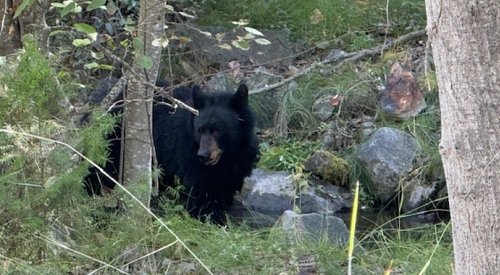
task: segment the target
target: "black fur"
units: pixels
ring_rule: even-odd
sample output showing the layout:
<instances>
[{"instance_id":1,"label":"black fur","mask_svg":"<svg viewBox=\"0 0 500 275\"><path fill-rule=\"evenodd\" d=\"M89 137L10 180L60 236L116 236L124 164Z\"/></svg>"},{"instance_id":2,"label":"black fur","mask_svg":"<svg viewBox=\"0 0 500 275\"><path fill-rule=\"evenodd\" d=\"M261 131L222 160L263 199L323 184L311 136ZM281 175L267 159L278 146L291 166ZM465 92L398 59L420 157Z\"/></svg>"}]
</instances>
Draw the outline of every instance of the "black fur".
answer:
<instances>
[{"instance_id":1,"label":"black fur","mask_svg":"<svg viewBox=\"0 0 500 275\"><path fill-rule=\"evenodd\" d=\"M174 176L178 176L184 187L183 197L186 203L187 209L193 216L204 219L208 214L215 223L225 223L225 213L232 205L234 193L241 190L244 178L249 176L258 158L258 141L255 131L255 115L248 105L248 87L241 83L236 93L228 91L209 93L202 93L199 87L195 86L191 88L181 87L174 90L174 97L178 98L199 111L199 115L195 116L190 112L180 108L176 110L162 104L155 104L153 110L153 134L158 164L163 173L160 184L160 193L164 193L166 188L174 185ZM91 169L91 173L85 179L87 192L100 194L98 181L99 174L95 169ZM113 160L119 159L120 141L111 141L111 156ZM114 163L108 162L105 167L106 171L112 171L113 176L117 175ZM115 185L105 180L101 183L111 189Z\"/></svg>"}]
</instances>

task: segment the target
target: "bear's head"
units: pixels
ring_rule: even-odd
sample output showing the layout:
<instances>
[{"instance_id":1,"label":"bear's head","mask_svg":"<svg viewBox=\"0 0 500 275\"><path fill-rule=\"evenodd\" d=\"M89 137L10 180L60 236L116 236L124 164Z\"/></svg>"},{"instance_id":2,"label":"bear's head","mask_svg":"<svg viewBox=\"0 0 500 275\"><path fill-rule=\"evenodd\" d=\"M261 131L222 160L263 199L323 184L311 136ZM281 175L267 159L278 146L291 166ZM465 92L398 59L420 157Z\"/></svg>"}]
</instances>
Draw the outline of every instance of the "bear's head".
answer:
<instances>
[{"instance_id":1,"label":"bear's head","mask_svg":"<svg viewBox=\"0 0 500 275\"><path fill-rule=\"evenodd\" d=\"M199 111L199 115L194 117L193 125L195 140L199 146L197 153L199 160L207 165L212 166L216 165L226 155L232 155L237 154L237 152L244 143L245 136L247 136L248 129L253 130L253 119L252 114L248 106L248 87L244 84L240 84L236 92L218 92L204 93L199 89L193 89L193 106Z\"/></svg>"}]
</instances>

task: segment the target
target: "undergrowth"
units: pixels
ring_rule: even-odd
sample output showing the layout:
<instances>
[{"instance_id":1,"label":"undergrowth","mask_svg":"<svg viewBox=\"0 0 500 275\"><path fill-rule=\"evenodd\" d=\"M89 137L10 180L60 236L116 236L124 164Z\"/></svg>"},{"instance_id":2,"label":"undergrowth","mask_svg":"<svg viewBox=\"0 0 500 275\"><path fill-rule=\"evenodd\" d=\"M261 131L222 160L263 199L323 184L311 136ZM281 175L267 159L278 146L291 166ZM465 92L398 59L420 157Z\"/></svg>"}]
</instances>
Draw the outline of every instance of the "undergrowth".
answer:
<instances>
[{"instance_id":1,"label":"undergrowth","mask_svg":"<svg viewBox=\"0 0 500 275\"><path fill-rule=\"evenodd\" d=\"M0 274L84 274L92 272L102 274L119 273L105 264L133 273L146 270L152 273L183 274L206 274L205 270L169 231L151 218L147 223L136 221L121 213L110 213L103 210L109 197L88 197L82 186L81 180L87 172L87 165L79 163L65 147L35 139L1 134L0 142ZM412 120L394 121L377 113L377 96L373 90L385 73L385 63L403 56L396 51L384 55L379 63L350 65L337 72L325 75L317 72L298 80L298 87L283 101L289 132L296 135L287 140L270 140L262 144L260 168L302 173L304 160L320 146L314 139L326 128L312 114L312 104L319 96L340 94L344 100L332 119L346 123L363 115L374 116L376 125L397 127L415 136L422 148L423 174L431 178L440 178L442 173L438 151L439 109L430 108ZM205 24L229 24L242 18L249 19L254 28L288 29L296 39L308 39L314 42L332 40L345 50L357 50L373 45L386 30L385 4L389 2L390 33L397 35L425 27L423 1L331 1L321 0L312 2L287 0L255 1L195 1L205 5L199 22ZM311 256L318 274L346 274L346 248L334 246L326 242L292 238L280 229L254 229L245 224L230 223L225 228L193 220L180 206L168 202L164 208L165 215L161 220L216 274L298 274L304 257ZM112 130L117 118L95 112L87 127L80 130L68 129L63 110L59 104L65 96L64 78L36 49L28 47L16 70L0 79L9 88L8 93L0 94L0 124L46 137L65 136L67 140L102 165L106 157L104 136ZM417 274L430 262L425 274L452 274L451 230L447 224L437 224L409 230L397 227L377 227L357 232L357 245L354 262L354 274L382 274L390 267L394 273ZM355 144L335 153L349 162L351 182L359 180L365 185L361 195L362 204L367 207L373 206L369 192L369 178L354 156ZM425 95L429 106L437 106L435 79L431 71L421 82L421 87L430 87Z\"/></svg>"},{"instance_id":2,"label":"undergrowth","mask_svg":"<svg viewBox=\"0 0 500 275\"><path fill-rule=\"evenodd\" d=\"M409 1L405 0L387 1L383 0L371 1L358 1L348 2L340 0L324 0L308 1L286 0L256 1L248 0L236 1L224 0L220 1L208 0L197 0L192 2L201 8L202 12L198 22L205 25L220 25L231 26L231 22L243 19L249 20L252 27L260 29L269 29L290 30L292 38L316 41L334 41L336 46L352 51L372 46L377 41L382 39L385 32L395 36L425 28L425 10L424 1ZM389 5L386 14L386 6L387 2ZM387 16L390 20L387 26Z\"/></svg>"},{"instance_id":3,"label":"undergrowth","mask_svg":"<svg viewBox=\"0 0 500 275\"><path fill-rule=\"evenodd\" d=\"M47 190L32 192L32 196L18 199L15 204L1 203L2 215L0 237L1 273L6 274L38 274L89 273L97 270L97 274L108 274L117 272L98 263L90 257L130 272L140 270L155 273L182 274L207 274L201 266L175 239L169 232L155 222L141 223L131 220L120 214L103 212L102 200L86 198L77 184L69 183L52 187L65 199L47 199ZM344 247L336 247L322 240L316 241L293 238L278 229L252 229L247 226L231 223L223 228L194 220L180 208L166 205L167 215L163 220L169 228L179 236L214 274L247 274L251 273L262 274L298 274L301 258L312 256L317 270L325 274L345 274L346 253ZM393 270L408 274L415 274L424 267L427 261L431 263L427 274L451 274L451 256L450 228L443 225L436 225L406 232L401 229L377 229L357 235L354 265L355 274L382 274L384 269L392 261ZM40 215L40 205L33 201L57 202L57 206L51 203L46 215ZM151 252L151 256L135 261Z\"/></svg>"}]
</instances>

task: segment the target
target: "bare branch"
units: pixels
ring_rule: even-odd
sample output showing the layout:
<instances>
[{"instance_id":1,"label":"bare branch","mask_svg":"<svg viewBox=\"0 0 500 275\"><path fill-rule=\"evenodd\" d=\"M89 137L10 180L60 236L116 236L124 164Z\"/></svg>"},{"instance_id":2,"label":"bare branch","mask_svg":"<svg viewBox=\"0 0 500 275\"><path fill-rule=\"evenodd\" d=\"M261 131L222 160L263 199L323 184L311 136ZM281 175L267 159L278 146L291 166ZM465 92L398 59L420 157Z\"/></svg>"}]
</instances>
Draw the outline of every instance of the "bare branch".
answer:
<instances>
[{"instance_id":1,"label":"bare branch","mask_svg":"<svg viewBox=\"0 0 500 275\"><path fill-rule=\"evenodd\" d=\"M426 30L420 30L406 35L404 35L394 40L388 41L387 43L368 49L363 50L356 52L346 54L341 61L338 62L333 68L334 71L345 65L368 57L374 56L383 51L387 50L395 45L405 43L422 37L426 35ZM324 61L315 62L298 73L288 78L276 83L267 86L263 88L249 91L249 94L257 94L265 92L282 86L298 78L307 74L317 67L329 64L338 60L322 60Z\"/></svg>"},{"instance_id":2,"label":"bare branch","mask_svg":"<svg viewBox=\"0 0 500 275\"><path fill-rule=\"evenodd\" d=\"M144 85L149 88L154 90L157 93L161 93L165 98L173 103L172 105L174 109L180 107L187 110L196 115L198 115L198 111L190 106L179 100L174 98L174 97L167 93L163 93L166 91L162 88L158 87L151 83L142 75L133 75L140 81L142 85ZM110 57L124 66L129 72L134 72L131 66L121 58L115 55L110 51L104 47L100 46L101 45L96 45L96 47L106 53L106 55Z\"/></svg>"}]
</instances>

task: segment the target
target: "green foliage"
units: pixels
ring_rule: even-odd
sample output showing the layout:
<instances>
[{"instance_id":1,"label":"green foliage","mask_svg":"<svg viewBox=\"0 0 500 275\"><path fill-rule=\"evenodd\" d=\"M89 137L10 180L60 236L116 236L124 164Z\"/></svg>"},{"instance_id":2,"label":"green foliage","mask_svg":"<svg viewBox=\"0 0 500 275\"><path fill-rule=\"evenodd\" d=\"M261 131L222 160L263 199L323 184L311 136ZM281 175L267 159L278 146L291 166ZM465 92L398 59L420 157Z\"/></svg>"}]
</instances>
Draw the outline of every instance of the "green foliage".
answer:
<instances>
[{"instance_id":1,"label":"green foliage","mask_svg":"<svg viewBox=\"0 0 500 275\"><path fill-rule=\"evenodd\" d=\"M80 137L79 144L86 156L95 162L99 165L104 165L109 155L108 149L109 145L109 140L106 139L107 135L113 132L116 124L121 117L120 115L114 115L97 109L92 112L91 118L87 126L81 129L78 135Z\"/></svg>"},{"instance_id":2,"label":"green foliage","mask_svg":"<svg viewBox=\"0 0 500 275\"><path fill-rule=\"evenodd\" d=\"M5 92L0 94L0 127L20 132L25 132L44 137L50 137L63 134L65 130L62 103L69 86L67 77L62 73L56 73L50 61L41 53L37 49L33 41L25 40L25 51L21 56L17 67L3 69L0 79L5 88ZM51 183L55 175L68 168L65 164L71 163L68 152L62 153L54 143L22 135L10 135L0 134L0 147L2 151L0 158L0 164L4 165L6 172L12 183L28 183L40 187Z\"/></svg>"},{"instance_id":3,"label":"green foliage","mask_svg":"<svg viewBox=\"0 0 500 275\"><path fill-rule=\"evenodd\" d=\"M23 0L19 6L17 8L15 13L14 14L13 18L15 18L19 16L26 8L32 5L35 1L36 0Z\"/></svg>"},{"instance_id":4,"label":"green foliage","mask_svg":"<svg viewBox=\"0 0 500 275\"><path fill-rule=\"evenodd\" d=\"M2 215L0 215L0 223L3 225L0 230L0 254L36 263L42 260L41 256L46 254L47 243L39 237L46 236L52 219L59 219L79 223L79 219L70 220L74 217L67 216L72 210L76 212L78 209L74 207L75 203L83 203L82 188L80 182L83 170L73 169L61 174L50 186L44 186L36 184L30 184L19 179L19 173L23 173L23 171L16 171L0 175L0 209L2 209Z\"/></svg>"},{"instance_id":5,"label":"green foliage","mask_svg":"<svg viewBox=\"0 0 500 275\"><path fill-rule=\"evenodd\" d=\"M288 127L294 129L309 129L313 128L317 126L318 122L311 110L315 99L316 90L310 86L314 86L313 82L304 81L300 84L298 88L293 91L288 93L283 97L282 106L285 110L283 111L286 115L285 117L288 123Z\"/></svg>"},{"instance_id":6,"label":"green foliage","mask_svg":"<svg viewBox=\"0 0 500 275\"><path fill-rule=\"evenodd\" d=\"M261 168L275 170L279 171L302 172L303 168L303 163L312 152L315 146L316 146L314 142L306 141L296 141L292 142L279 142L271 146L269 143L261 143L261 158L258 166Z\"/></svg>"},{"instance_id":7,"label":"green foliage","mask_svg":"<svg viewBox=\"0 0 500 275\"><path fill-rule=\"evenodd\" d=\"M65 238L65 245L79 252L117 266L162 248L151 257L173 261L168 264L169 271L184 273L183 264L195 263L195 272L203 273L202 267L177 243L173 244L176 239L156 222L147 223L129 219L119 213L109 214L103 210L110 197L87 197L81 187L81 179L87 172L87 164L81 165L71 159L73 153L63 146L33 138L1 135L0 140L0 273L19 274L91 272L99 268L100 264L62 248L55 249L54 242ZM321 0L312 2L295 0L235 1L196 0L204 7L200 21L207 24L229 23L243 18L250 20L251 26L261 28L290 29L293 37L313 41L333 40L340 47L352 51L370 46L379 41L384 30L377 26L386 22L385 6L388 2L391 36L425 27L423 1L361 1ZM255 230L243 225L230 224L223 228L194 221L175 201L165 204L165 223L217 274L298 274L300 260L305 255L315 255L319 274L345 274L346 253L343 247L334 247L323 241L292 240L278 229ZM78 130L68 130L61 121L62 111L60 105L66 91L64 75L55 71L47 60L27 38L26 51L15 71L1 70L5 75L0 78L7 90L0 90L0 125L46 137L63 136L101 166L108 157L106 135L112 132L119 117L95 111L85 128ZM416 274L430 261L426 274L452 274L452 253L449 227L438 225L412 231L380 229L357 233L358 245L364 248L355 252L354 274L381 274L392 260L395 271L406 274ZM298 88L284 97L283 104L284 113L292 133L300 128L308 131L307 138L316 137L310 130L317 129L318 122L311 112L312 103L321 95L338 93L345 99L336 119L348 121L365 113L373 114L375 96L371 90L376 78L383 76L383 66L356 64L330 75L313 74L298 80ZM435 73L431 72L418 83L427 90L426 99L431 108L413 120L394 121L378 116L377 126L387 125L400 128L416 136L424 152L421 160L425 176L435 178L443 174L438 151L439 111L431 106L437 106ZM303 180L303 162L317 147L316 142L292 139L262 143L262 157L258 167L293 172L296 179ZM362 206L372 206L369 177L354 156L355 146L336 153L349 163L351 181L361 180L362 186L360 193ZM116 30L130 25L131 19L113 15L109 21L119 22L114 25L96 17L95 30L115 35ZM81 13L80 3L89 10L101 7L103 0L94 0L83 3L69 1L57 7L62 14ZM110 69L109 65L95 63L87 63L87 69ZM77 29L88 35L95 33L93 27L76 25ZM130 0L121 2L131 10L136 9L139 1ZM385 53L383 62L397 58L397 54ZM182 190L172 188L168 190L174 199ZM24 0L16 15L33 1ZM87 45L90 40L74 42L79 46ZM150 60L143 60L142 67L150 67ZM99 272L108 273L113 270L103 268ZM256 33L255 29L246 29L250 33ZM89 59L80 59L80 65ZM81 53L82 47L73 52Z\"/></svg>"},{"instance_id":8,"label":"green foliage","mask_svg":"<svg viewBox=\"0 0 500 275\"><path fill-rule=\"evenodd\" d=\"M453 258L452 252L451 227L447 224L438 224L431 226L426 226L405 230L401 228L393 229L383 229L379 228L365 234L359 241L367 251L356 258L359 270L373 270L374 264L381 270L392 262L393 269L401 270L405 274L419 274L429 260L430 265L425 274L453 274L452 266Z\"/></svg>"},{"instance_id":9,"label":"green foliage","mask_svg":"<svg viewBox=\"0 0 500 275\"><path fill-rule=\"evenodd\" d=\"M245 19L249 20L251 25L259 29L287 29L291 31L292 37L316 41L336 41L340 47L350 50L358 50L369 46L373 46L378 35L386 30L397 35L424 28L425 24L425 11L424 0L415 1L401 0L389 1L388 15L386 15L386 0L366 1L319 0L313 2L293 0L281 0L261 1L243 0L237 1L223 0L219 1L211 0L197 0L192 2L201 8L201 16L198 23L209 25L223 25L230 26L230 22ZM389 28L379 26L386 25L389 16Z\"/></svg>"},{"instance_id":10,"label":"green foliage","mask_svg":"<svg viewBox=\"0 0 500 275\"><path fill-rule=\"evenodd\" d=\"M48 119L62 114L61 103L65 93L60 83L67 81L60 75L56 73L48 59L41 53L37 49L35 44L27 44L17 67L12 71L7 70L0 80L7 87L5 96L0 94L0 125L13 124L23 126L29 126L33 121L33 117L42 120Z\"/></svg>"}]
</instances>

